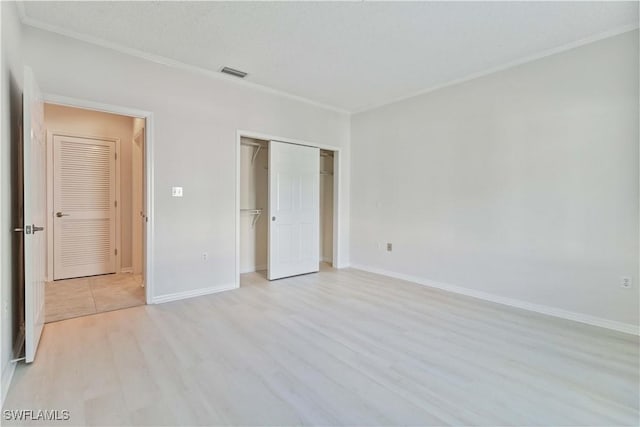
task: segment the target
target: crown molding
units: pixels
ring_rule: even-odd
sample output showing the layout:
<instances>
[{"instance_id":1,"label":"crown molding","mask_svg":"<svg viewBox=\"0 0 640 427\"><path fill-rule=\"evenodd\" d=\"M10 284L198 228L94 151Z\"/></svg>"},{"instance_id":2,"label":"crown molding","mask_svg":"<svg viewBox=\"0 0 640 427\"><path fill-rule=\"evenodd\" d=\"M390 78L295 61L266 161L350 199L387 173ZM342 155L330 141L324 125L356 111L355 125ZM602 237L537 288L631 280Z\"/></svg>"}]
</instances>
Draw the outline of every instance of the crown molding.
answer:
<instances>
[{"instance_id":1,"label":"crown molding","mask_svg":"<svg viewBox=\"0 0 640 427\"><path fill-rule=\"evenodd\" d=\"M639 29L640 24L636 23L637 24L625 25L590 36L553 48L542 51L532 55L475 73L470 74L462 78L456 79L408 94L386 101L359 108L351 112L352 115L362 113L380 108L406 100L433 92L442 89L499 72L563 52L585 45Z\"/></svg>"},{"instance_id":2,"label":"crown molding","mask_svg":"<svg viewBox=\"0 0 640 427\"><path fill-rule=\"evenodd\" d=\"M23 0L20 0L16 2L16 6L18 13L18 15L20 19L23 24L27 18L26 12Z\"/></svg>"},{"instance_id":3,"label":"crown molding","mask_svg":"<svg viewBox=\"0 0 640 427\"><path fill-rule=\"evenodd\" d=\"M638 29L640 25L639 23L621 26L605 31L553 48L542 51L504 64L471 74L391 99L350 110L327 104L264 85L224 75L218 72L162 56L131 48L99 38L79 33L46 23L32 18L27 15L24 5L24 0L16 1L19 16L23 24L31 27L61 35L87 43L96 45L125 54L173 68L182 70L279 96L308 104L324 109L351 116L380 108L475 79L499 72L582 46Z\"/></svg>"},{"instance_id":4,"label":"crown molding","mask_svg":"<svg viewBox=\"0 0 640 427\"><path fill-rule=\"evenodd\" d=\"M60 35L98 46L149 61L172 68L178 69L189 72L202 75L222 81L271 94L301 102L323 109L349 115L350 111L331 105L319 102L297 95L259 84L229 76L201 67L189 64L163 56L149 53L137 49L131 48L99 38L79 33L52 25L43 22L32 18L27 15L22 0L18 4L19 15L21 20L24 25Z\"/></svg>"}]
</instances>

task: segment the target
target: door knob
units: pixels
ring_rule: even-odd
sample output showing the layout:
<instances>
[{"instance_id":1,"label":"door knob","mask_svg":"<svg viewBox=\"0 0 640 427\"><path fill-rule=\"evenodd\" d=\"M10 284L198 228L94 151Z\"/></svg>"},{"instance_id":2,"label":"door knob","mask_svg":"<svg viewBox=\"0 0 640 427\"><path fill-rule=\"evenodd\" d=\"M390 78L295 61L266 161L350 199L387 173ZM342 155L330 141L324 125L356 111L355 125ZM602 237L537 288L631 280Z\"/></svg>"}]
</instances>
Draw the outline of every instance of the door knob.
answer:
<instances>
[{"instance_id":1,"label":"door knob","mask_svg":"<svg viewBox=\"0 0 640 427\"><path fill-rule=\"evenodd\" d=\"M57 212L56 215L56 217L60 218L64 216L69 216L69 214L64 214L61 212Z\"/></svg>"},{"instance_id":2,"label":"door knob","mask_svg":"<svg viewBox=\"0 0 640 427\"><path fill-rule=\"evenodd\" d=\"M44 227L40 227L33 225L32 228L33 233L40 231L43 231L44 229Z\"/></svg>"}]
</instances>

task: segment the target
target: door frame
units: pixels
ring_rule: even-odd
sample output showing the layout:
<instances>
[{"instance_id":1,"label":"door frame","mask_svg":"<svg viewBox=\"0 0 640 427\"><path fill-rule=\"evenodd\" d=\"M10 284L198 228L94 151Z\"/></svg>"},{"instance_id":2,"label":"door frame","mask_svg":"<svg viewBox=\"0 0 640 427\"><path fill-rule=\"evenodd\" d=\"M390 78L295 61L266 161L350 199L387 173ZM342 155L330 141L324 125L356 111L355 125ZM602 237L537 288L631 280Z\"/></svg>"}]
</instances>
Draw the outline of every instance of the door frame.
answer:
<instances>
[{"instance_id":1,"label":"door frame","mask_svg":"<svg viewBox=\"0 0 640 427\"><path fill-rule=\"evenodd\" d=\"M153 160L154 136L154 117L153 112L126 107L48 93L43 93L44 103L72 107L139 118L145 119L145 138L144 155L145 167L144 182L146 198L144 205L147 216L146 240L142 243L146 261L143 266L145 281L145 298L147 304L153 304L154 292L154 218L154 164Z\"/></svg>"},{"instance_id":2,"label":"door frame","mask_svg":"<svg viewBox=\"0 0 640 427\"><path fill-rule=\"evenodd\" d=\"M141 189L142 195L136 193L138 189L134 187L134 181L133 176L141 173L144 181L144 158L140 159L140 162L135 163L133 154L135 149L136 141L142 136L144 137L145 128L141 128L133 135L132 142L132 180L131 184L132 194L132 220L132 236L131 247L132 259L131 272L135 273L136 269L136 262L134 262L134 249L140 248L141 251L144 246L143 228L141 225L139 231L136 224L140 224L142 211L144 210L144 182L141 183L143 187ZM140 265L140 271L144 270L144 254L142 254ZM134 198L142 198L142 205L138 207L137 200L134 204ZM142 145L143 151L144 149L144 139ZM142 155L144 156L144 150Z\"/></svg>"},{"instance_id":3,"label":"door frame","mask_svg":"<svg viewBox=\"0 0 640 427\"><path fill-rule=\"evenodd\" d=\"M340 212L341 212L340 198L341 194L340 184L341 184L340 169L342 149L335 146L264 134L259 132L244 130L236 130L236 193L235 197L236 201L235 227L236 235L235 274L236 280L235 287L240 288L240 230L241 218L240 214L241 184L241 138L249 138L267 141L275 141L318 148L322 150L331 151L334 153L333 175L333 239L332 264L334 268L341 268L339 263L340 255L340 237L342 233Z\"/></svg>"},{"instance_id":4,"label":"door frame","mask_svg":"<svg viewBox=\"0 0 640 427\"><path fill-rule=\"evenodd\" d=\"M46 165L47 169L46 173L47 185L47 259L46 280L49 282L54 280L54 254L55 250L54 241L54 163L54 137L58 136L79 138L113 142L115 146L116 159L115 164L115 198L117 202L115 216L115 239L114 243L116 251L116 260L115 269L117 273L121 272L121 258L122 250L121 246L122 242L121 237L121 220L122 216L121 207L121 178L120 173L121 169L120 164L121 159L120 150L120 139L111 137L90 136L61 131L53 131L47 130L46 143Z\"/></svg>"}]
</instances>

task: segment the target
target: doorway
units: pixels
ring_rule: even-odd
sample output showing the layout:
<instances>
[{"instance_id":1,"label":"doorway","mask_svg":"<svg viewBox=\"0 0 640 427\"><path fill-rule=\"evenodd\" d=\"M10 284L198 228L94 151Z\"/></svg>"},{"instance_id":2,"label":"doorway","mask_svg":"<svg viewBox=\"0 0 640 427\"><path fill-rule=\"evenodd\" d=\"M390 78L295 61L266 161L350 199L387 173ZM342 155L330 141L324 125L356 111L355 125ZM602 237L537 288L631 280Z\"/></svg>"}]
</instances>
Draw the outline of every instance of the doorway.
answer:
<instances>
[{"instance_id":1,"label":"doorway","mask_svg":"<svg viewBox=\"0 0 640 427\"><path fill-rule=\"evenodd\" d=\"M47 131L47 279L45 295L45 322L49 322L146 304L143 274L145 214L142 208L144 196L144 138L145 120L136 117L50 103L44 103L44 120Z\"/></svg>"},{"instance_id":2,"label":"doorway","mask_svg":"<svg viewBox=\"0 0 640 427\"><path fill-rule=\"evenodd\" d=\"M335 264L337 235L337 180L333 179L336 168L338 150L309 144L264 137L254 134L238 132L238 173L237 204L238 208L237 233L237 259L238 287L242 284L262 282L265 278L274 279L315 272L330 267ZM289 203L300 207L296 213L291 210ZM251 280L252 275L261 280ZM286 209L278 211L283 204Z\"/></svg>"}]
</instances>

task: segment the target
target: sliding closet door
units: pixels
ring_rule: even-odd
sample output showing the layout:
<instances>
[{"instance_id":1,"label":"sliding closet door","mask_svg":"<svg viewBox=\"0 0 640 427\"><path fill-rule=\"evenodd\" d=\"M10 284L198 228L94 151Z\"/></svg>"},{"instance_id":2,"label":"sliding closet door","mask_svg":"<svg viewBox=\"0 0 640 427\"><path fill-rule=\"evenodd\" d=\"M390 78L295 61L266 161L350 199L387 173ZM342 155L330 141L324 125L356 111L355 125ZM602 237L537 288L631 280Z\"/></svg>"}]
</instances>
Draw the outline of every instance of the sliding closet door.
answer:
<instances>
[{"instance_id":1,"label":"sliding closet door","mask_svg":"<svg viewBox=\"0 0 640 427\"><path fill-rule=\"evenodd\" d=\"M269 150L269 249L268 276L269 280L319 271L319 148L270 141Z\"/></svg>"}]
</instances>

